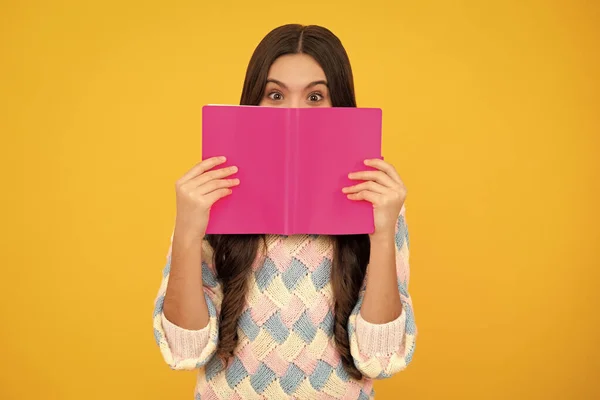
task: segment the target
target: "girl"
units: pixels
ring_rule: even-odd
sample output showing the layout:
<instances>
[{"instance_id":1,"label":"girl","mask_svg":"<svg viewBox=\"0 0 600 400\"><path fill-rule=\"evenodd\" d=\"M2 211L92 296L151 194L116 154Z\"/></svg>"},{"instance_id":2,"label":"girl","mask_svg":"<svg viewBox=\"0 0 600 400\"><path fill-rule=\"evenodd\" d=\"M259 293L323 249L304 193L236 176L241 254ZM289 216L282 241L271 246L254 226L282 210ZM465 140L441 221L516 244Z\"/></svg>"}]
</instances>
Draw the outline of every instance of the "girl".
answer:
<instances>
[{"instance_id":1,"label":"girl","mask_svg":"<svg viewBox=\"0 0 600 400\"><path fill-rule=\"evenodd\" d=\"M403 369L411 361L415 346L416 327L409 293L408 234L404 218L406 190L395 168L381 160L365 160L365 165L375 169L348 172L355 185L341 189L351 201L367 201L373 204L375 229L372 235L347 235L334 237L311 235L278 236L274 235L205 235L211 205L233 192L239 183L235 167L219 168L225 158L204 159L183 176L176 184L176 222L154 313L154 333L164 359L174 369L198 369L196 399L373 399L373 379L386 378ZM270 32L257 47L249 63L240 104L279 107L356 107L352 73L348 57L339 39L327 29L316 26L285 25Z\"/></svg>"}]
</instances>

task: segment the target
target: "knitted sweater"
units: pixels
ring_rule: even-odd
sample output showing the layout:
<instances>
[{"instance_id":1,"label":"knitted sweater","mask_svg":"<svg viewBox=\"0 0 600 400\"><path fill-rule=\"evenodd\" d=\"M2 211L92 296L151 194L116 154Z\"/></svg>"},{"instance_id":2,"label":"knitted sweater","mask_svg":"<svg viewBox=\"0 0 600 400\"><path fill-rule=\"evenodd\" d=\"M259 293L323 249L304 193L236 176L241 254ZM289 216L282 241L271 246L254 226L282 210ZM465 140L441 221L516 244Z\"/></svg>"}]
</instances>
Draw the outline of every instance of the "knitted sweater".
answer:
<instances>
[{"instance_id":1,"label":"knitted sweater","mask_svg":"<svg viewBox=\"0 0 600 400\"><path fill-rule=\"evenodd\" d=\"M213 265L213 252L207 241L203 241L202 270L204 290L210 318L206 328L199 330L187 330L173 324L163 315L163 302L169 276L171 253L169 249L161 285L156 299L153 320L155 338L165 361L173 369L198 369L195 399L227 400L250 399L373 399L373 379L386 378L405 368L412 358L415 347L416 330L411 298L408 292L409 272L409 240L403 207L396 226L396 259L398 287L403 307L402 313L396 320L383 324L373 324L362 319L360 311L365 289L365 283L348 322L351 354L357 367L364 375L363 379L355 380L346 373L336 348L333 333L333 298L331 276L333 248L331 239L326 236L305 235L285 236L267 235L267 253L254 263L249 279L249 290L244 311L238 322L238 343L233 357L226 366L215 356L218 340L218 324L222 290Z\"/></svg>"}]
</instances>

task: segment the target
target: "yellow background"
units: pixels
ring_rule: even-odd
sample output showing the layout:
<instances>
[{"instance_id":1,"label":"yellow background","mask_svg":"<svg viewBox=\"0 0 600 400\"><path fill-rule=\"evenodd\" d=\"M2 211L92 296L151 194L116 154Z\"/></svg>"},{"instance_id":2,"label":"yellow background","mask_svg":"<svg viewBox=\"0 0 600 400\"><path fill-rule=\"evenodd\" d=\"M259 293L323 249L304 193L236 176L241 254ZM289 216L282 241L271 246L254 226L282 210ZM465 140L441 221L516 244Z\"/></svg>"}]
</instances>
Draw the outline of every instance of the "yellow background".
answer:
<instances>
[{"instance_id":1,"label":"yellow background","mask_svg":"<svg viewBox=\"0 0 600 400\"><path fill-rule=\"evenodd\" d=\"M0 130L2 137L2 268L0 314L0 399L192 399L195 374L171 371L162 360L153 338L151 315L174 217L174 181L199 159L201 106L207 103L237 103L248 59L259 40L273 27L290 22L325 24L343 40L353 62L359 105L384 108L384 156L398 167L410 191L407 206L411 235L411 287L420 334L413 363L404 373L376 385L378 399L600 399L599 234L598 230L600 125L599 34L600 7L593 1L366 1L236 2L62 1L14 1L0 4Z\"/></svg>"}]
</instances>

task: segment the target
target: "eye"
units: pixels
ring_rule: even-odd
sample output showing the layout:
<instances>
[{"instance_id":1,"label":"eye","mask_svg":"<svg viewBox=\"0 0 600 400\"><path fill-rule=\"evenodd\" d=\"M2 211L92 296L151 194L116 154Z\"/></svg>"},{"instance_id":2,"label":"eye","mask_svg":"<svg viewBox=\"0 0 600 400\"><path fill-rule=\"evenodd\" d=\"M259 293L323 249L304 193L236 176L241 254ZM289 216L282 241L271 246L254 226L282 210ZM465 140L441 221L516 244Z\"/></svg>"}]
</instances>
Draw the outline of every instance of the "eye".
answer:
<instances>
[{"instance_id":1,"label":"eye","mask_svg":"<svg viewBox=\"0 0 600 400\"><path fill-rule=\"evenodd\" d=\"M283 95L281 93L277 92L271 92L268 96L271 100L278 101L279 101L283 99Z\"/></svg>"},{"instance_id":2,"label":"eye","mask_svg":"<svg viewBox=\"0 0 600 400\"><path fill-rule=\"evenodd\" d=\"M310 102L317 102L323 100L323 96L319 93L311 93L308 98Z\"/></svg>"}]
</instances>

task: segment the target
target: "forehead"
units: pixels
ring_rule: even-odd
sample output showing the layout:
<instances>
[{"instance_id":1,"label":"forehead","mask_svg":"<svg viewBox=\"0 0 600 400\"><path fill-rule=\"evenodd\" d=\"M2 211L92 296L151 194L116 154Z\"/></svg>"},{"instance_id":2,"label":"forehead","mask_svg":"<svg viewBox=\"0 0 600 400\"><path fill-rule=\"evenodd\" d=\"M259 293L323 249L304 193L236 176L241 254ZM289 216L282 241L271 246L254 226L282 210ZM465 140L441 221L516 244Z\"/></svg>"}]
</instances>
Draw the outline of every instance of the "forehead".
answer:
<instances>
[{"instance_id":1,"label":"forehead","mask_svg":"<svg viewBox=\"0 0 600 400\"><path fill-rule=\"evenodd\" d=\"M280 81L290 87L294 87L298 86L303 88L308 84L315 81L326 79L324 71L314 58L305 54L291 54L282 56L274 61L269 70L268 78Z\"/></svg>"}]
</instances>

